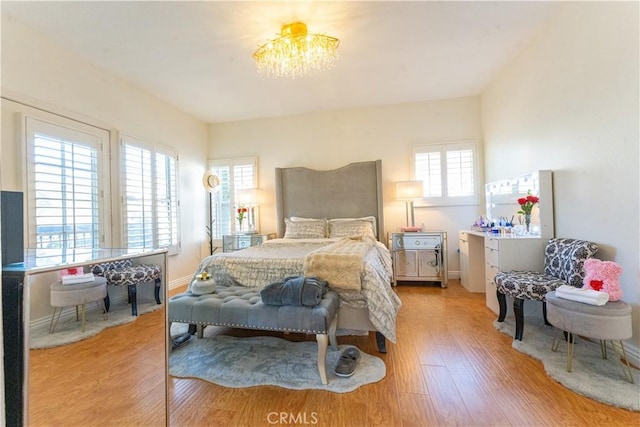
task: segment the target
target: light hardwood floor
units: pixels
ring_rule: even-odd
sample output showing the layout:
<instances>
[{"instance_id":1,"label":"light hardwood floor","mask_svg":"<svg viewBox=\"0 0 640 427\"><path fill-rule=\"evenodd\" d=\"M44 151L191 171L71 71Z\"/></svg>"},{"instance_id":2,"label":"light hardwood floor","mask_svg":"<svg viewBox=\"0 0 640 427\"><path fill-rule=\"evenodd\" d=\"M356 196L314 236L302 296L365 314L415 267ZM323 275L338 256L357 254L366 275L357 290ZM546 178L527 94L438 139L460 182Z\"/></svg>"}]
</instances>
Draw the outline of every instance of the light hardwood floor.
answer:
<instances>
[{"instance_id":1,"label":"light hardwood floor","mask_svg":"<svg viewBox=\"0 0 640 427\"><path fill-rule=\"evenodd\" d=\"M383 358L387 367L387 376L381 381L345 394L316 391L293 391L270 386L239 389L224 388L200 380L169 378L171 425L180 427L298 425L335 426L439 426L452 425L475 426L640 426L640 414L609 406L578 395L558 384L547 376L541 363L513 349L510 337L496 331L491 324L496 316L484 306L484 294L470 294L454 279L446 290L434 285L400 285L396 289L403 302L398 321L398 343L389 345L387 354L377 354L374 337L339 337L340 344L356 344L360 349ZM102 333L91 346L106 352L115 343L140 340L146 342L134 361L112 360L113 369L100 368L92 372L97 382L101 371L114 375L123 370L134 379L123 380L121 388L102 398L116 400L135 387L138 403L120 404L119 410L149 415L145 422L132 415L119 425L158 425L150 415L153 404L146 402L147 396L158 392L158 379L145 375L146 369L140 369L142 376L134 387L135 369L129 367L158 363L163 331L160 312L140 316L147 322L144 328L131 325L120 329L117 336ZM66 411L72 411L72 405L50 403L50 410L57 417L38 425L113 425L104 417L100 421L66 417ZM209 333L232 333L243 337L257 332L208 328ZM48 382L49 399L55 401L57 382ZM289 339L315 339L302 335L288 335ZM40 410L41 420L48 420L47 409ZM90 407L91 394L87 394L83 406Z\"/></svg>"}]
</instances>

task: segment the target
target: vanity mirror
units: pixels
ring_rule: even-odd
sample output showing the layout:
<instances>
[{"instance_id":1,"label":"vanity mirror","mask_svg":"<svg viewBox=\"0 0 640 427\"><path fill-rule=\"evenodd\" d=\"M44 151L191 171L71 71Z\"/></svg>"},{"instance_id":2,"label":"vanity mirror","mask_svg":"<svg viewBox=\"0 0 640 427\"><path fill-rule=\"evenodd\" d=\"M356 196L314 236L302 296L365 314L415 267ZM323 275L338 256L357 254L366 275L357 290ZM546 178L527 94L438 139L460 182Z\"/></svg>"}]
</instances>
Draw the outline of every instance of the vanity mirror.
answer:
<instances>
[{"instance_id":1,"label":"vanity mirror","mask_svg":"<svg viewBox=\"0 0 640 427\"><path fill-rule=\"evenodd\" d=\"M25 262L2 266L3 292L3 309L8 304L4 299L5 287L14 288L22 293L21 310L16 310L12 325L4 324L4 337L11 336L17 339L13 348L5 348L5 358L8 353L17 369L7 376L8 363L5 363L5 388L8 395L6 413L7 425L167 425L166 339L149 341L149 335L166 337L166 317L165 313L167 249L89 249L68 252L46 253L41 250L26 250ZM134 264L155 264L161 267L161 305L156 304L153 283L137 286L138 316L133 318L127 299L126 287L109 287L110 310L104 318L99 298L86 304L86 327L84 333L76 315L82 318L82 309L72 306L64 308L60 319L51 332L52 327L51 284L59 282L61 270L72 267L88 271L88 266L98 263L118 261L129 258Z\"/></svg>"},{"instance_id":2,"label":"vanity mirror","mask_svg":"<svg viewBox=\"0 0 640 427\"><path fill-rule=\"evenodd\" d=\"M486 215L491 220L502 218L513 219L516 225L521 219L517 213L521 209L517 199L526 197L529 192L539 198L539 204L533 210L531 219L533 235L538 235L542 238L550 238L554 236L552 170L541 170L524 175L488 183L485 185Z\"/></svg>"}]
</instances>

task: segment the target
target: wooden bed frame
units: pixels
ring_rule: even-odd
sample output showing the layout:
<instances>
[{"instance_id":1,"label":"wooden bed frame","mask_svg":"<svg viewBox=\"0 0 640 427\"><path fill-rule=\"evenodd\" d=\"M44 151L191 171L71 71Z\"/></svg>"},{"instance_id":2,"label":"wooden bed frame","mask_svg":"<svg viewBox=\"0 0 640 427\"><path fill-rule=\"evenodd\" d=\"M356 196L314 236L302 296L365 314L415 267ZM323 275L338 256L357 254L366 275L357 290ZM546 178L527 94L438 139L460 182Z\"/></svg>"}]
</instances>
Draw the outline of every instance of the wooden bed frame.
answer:
<instances>
[{"instance_id":1,"label":"wooden bed frame","mask_svg":"<svg viewBox=\"0 0 640 427\"><path fill-rule=\"evenodd\" d=\"M276 168L275 177L278 225L277 229L278 237L283 237L285 230L285 219L292 216L322 218L356 218L373 215L377 220L377 239L384 242L384 232L381 160L372 161L352 163L334 170L315 170L302 167ZM375 329L369 319L368 309L358 309L341 305L338 315L338 328L354 330L375 331L379 352L386 352L385 337Z\"/></svg>"}]
</instances>

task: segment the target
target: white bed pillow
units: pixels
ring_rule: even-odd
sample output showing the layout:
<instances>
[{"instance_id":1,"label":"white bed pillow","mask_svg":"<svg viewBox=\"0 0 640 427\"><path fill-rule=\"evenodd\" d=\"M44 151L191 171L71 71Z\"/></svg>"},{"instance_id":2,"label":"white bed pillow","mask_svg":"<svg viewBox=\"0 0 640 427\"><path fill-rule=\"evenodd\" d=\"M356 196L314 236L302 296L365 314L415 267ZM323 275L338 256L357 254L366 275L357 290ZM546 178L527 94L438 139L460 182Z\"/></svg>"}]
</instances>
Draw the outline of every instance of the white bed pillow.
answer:
<instances>
[{"instance_id":1,"label":"white bed pillow","mask_svg":"<svg viewBox=\"0 0 640 427\"><path fill-rule=\"evenodd\" d=\"M341 220L339 221L329 221L329 238L342 237L350 237L369 236L374 239L376 238L371 224L369 221L361 220Z\"/></svg>"},{"instance_id":2,"label":"white bed pillow","mask_svg":"<svg viewBox=\"0 0 640 427\"><path fill-rule=\"evenodd\" d=\"M298 220L294 221L289 218L285 218L285 231L284 238L289 239L318 238L326 238L327 234L327 223L326 219L308 220Z\"/></svg>"},{"instance_id":3,"label":"white bed pillow","mask_svg":"<svg viewBox=\"0 0 640 427\"><path fill-rule=\"evenodd\" d=\"M291 216L289 219L294 222L309 221L327 221L327 219L325 218L309 218L303 217Z\"/></svg>"},{"instance_id":4,"label":"white bed pillow","mask_svg":"<svg viewBox=\"0 0 640 427\"><path fill-rule=\"evenodd\" d=\"M329 224L338 222L361 221L365 221L369 223L371 227L373 235L377 237L377 233L376 218L373 216L365 216L367 217L353 218L337 218L328 220Z\"/></svg>"}]
</instances>

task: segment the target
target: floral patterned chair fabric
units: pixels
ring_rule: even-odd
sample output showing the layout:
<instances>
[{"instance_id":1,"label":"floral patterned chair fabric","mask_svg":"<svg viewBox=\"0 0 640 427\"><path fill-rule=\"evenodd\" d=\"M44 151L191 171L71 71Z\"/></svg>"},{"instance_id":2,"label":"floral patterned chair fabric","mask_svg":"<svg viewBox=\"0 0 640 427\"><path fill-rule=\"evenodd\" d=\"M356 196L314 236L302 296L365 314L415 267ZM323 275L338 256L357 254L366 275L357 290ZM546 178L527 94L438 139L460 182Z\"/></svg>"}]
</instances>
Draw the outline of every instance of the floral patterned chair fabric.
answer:
<instances>
[{"instance_id":1,"label":"floral patterned chair fabric","mask_svg":"<svg viewBox=\"0 0 640 427\"><path fill-rule=\"evenodd\" d=\"M598 250L598 245L587 241L565 238L553 238L547 244L545 249L544 272L516 271L507 271L497 273L494 279L497 290L497 296L500 309L498 322L503 322L505 318L507 309L506 304L506 296L514 297L514 311L516 323L515 339L522 340L523 326L524 322L523 315L523 305L525 299L543 301L543 314L547 325L545 295L550 292L565 284L581 288L585 272L583 266L585 260L594 257Z\"/></svg>"},{"instance_id":2,"label":"floral patterned chair fabric","mask_svg":"<svg viewBox=\"0 0 640 427\"><path fill-rule=\"evenodd\" d=\"M137 316L137 285L142 283L155 282L155 297L157 304L161 304L160 295L160 290L161 282L160 275L161 271L160 266L151 264L135 265L128 258L126 260L102 263L91 266L91 272L106 279L108 285L117 286L128 286L128 300L132 307L132 315ZM108 312L109 309L109 295L105 299L105 305Z\"/></svg>"}]
</instances>

